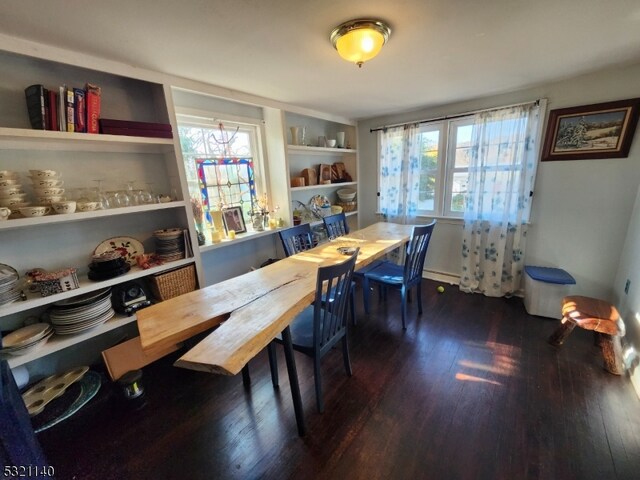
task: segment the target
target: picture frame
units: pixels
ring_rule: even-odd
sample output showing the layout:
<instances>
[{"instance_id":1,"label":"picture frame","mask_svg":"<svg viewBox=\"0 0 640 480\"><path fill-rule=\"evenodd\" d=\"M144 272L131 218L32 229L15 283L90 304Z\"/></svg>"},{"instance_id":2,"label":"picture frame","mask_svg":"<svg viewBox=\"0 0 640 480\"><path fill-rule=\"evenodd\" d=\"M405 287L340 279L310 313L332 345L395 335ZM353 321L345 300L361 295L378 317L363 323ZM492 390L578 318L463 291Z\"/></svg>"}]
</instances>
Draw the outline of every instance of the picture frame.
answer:
<instances>
[{"instance_id":1,"label":"picture frame","mask_svg":"<svg viewBox=\"0 0 640 480\"><path fill-rule=\"evenodd\" d=\"M228 235L230 230L234 230L236 234L243 233L247 232L246 226L243 215L242 208L240 207L230 207L222 209L222 216L224 224L225 229Z\"/></svg>"},{"instance_id":2,"label":"picture frame","mask_svg":"<svg viewBox=\"0 0 640 480\"><path fill-rule=\"evenodd\" d=\"M618 158L627 158L638 121L640 98L631 99L552 110L549 115L542 155L542 161Z\"/></svg>"}]
</instances>

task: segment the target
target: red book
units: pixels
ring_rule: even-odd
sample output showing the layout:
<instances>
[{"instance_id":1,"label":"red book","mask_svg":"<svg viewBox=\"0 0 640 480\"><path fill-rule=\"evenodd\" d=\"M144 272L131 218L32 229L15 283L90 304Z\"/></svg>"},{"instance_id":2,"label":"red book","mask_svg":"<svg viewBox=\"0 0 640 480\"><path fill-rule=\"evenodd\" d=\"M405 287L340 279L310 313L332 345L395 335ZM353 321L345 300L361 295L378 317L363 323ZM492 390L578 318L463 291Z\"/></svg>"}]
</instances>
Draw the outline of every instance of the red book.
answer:
<instances>
[{"instance_id":1,"label":"red book","mask_svg":"<svg viewBox=\"0 0 640 480\"><path fill-rule=\"evenodd\" d=\"M57 93L53 90L48 90L49 100L49 124L47 129L55 131L59 131L58 116L57 114L58 110L58 97Z\"/></svg>"},{"instance_id":2,"label":"red book","mask_svg":"<svg viewBox=\"0 0 640 480\"><path fill-rule=\"evenodd\" d=\"M86 93L85 97L86 107L86 129L87 133L99 133L99 123L101 103L101 88L91 84L86 84Z\"/></svg>"}]
</instances>

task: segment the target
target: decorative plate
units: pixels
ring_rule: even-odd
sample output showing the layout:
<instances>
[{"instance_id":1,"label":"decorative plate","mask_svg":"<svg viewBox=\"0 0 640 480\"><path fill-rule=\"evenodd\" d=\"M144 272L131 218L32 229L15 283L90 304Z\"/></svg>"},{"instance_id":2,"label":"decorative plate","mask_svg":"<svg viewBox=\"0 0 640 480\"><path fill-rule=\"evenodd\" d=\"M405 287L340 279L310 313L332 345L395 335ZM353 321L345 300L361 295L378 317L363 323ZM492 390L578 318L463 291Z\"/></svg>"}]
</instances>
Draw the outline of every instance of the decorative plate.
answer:
<instances>
[{"instance_id":1,"label":"decorative plate","mask_svg":"<svg viewBox=\"0 0 640 480\"><path fill-rule=\"evenodd\" d=\"M114 237L104 241L97 246L93 254L98 255L108 251L118 251L125 260L132 266L136 265L136 257L144 253L144 248L141 242L131 237Z\"/></svg>"},{"instance_id":2,"label":"decorative plate","mask_svg":"<svg viewBox=\"0 0 640 480\"><path fill-rule=\"evenodd\" d=\"M324 205L330 205L329 199L324 195L314 195L309 202L309 208L318 218L322 218L321 210Z\"/></svg>"}]
</instances>

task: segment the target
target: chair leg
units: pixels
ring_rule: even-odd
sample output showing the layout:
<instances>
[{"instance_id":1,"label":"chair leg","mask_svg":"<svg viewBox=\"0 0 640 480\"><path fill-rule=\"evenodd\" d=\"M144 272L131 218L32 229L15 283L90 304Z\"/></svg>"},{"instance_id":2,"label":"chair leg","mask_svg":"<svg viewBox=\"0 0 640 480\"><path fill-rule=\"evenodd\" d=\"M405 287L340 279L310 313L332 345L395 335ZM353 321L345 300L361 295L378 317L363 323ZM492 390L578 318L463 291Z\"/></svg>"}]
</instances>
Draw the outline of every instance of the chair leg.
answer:
<instances>
[{"instance_id":1,"label":"chair leg","mask_svg":"<svg viewBox=\"0 0 640 480\"><path fill-rule=\"evenodd\" d=\"M348 339L346 333L342 340L343 357L345 369L348 376L353 376L348 347Z\"/></svg>"},{"instance_id":2,"label":"chair leg","mask_svg":"<svg viewBox=\"0 0 640 480\"><path fill-rule=\"evenodd\" d=\"M357 323L355 311L355 285L352 284L350 290L350 308L352 323L355 326Z\"/></svg>"},{"instance_id":3,"label":"chair leg","mask_svg":"<svg viewBox=\"0 0 640 480\"><path fill-rule=\"evenodd\" d=\"M365 275L363 279L362 287L363 291L363 299L364 309L366 314L369 314L369 308L370 288L370 284L369 280Z\"/></svg>"},{"instance_id":4,"label":"chair leg","mask_svg":"<svg viewBox=\"0 0 640 480\"><path fill-rule=\"evenodd\" d=\"M269 362L273 388L279 388L279 378L277 362L277 356L275 346L275 342L271 341L267 346Z\"/></svg>"},{"instance_id":5,"label":"chair leg","mask_svg":"<svg viewBox=\"0 0 640 480\"><path fill-rule=\"evenodd\" d=\"M403 330L406 330L406 326L407 306L407 290L404 284L401 288L401 306L402 326Z\"/></svg>"},{"instance_id":6,"label":"chair leg","mask_svg":"<svg viewBox=\"0 0 640 480\"><path fill-rule=\"evenodd\" d=\"M422 314L423 312L422 304L421 287L421 283L420 281L417 285L417 294L418 310L419 314Z\"/></svg>"},{"instance_id":7,"label":"chair leg","mask_svg":"<svg viewBox=\"0 0 640 480\"><path fill-rule=\"evenodd\" d=\"M318 353L314 353L314 378L315 384L316 398L317 408L319 413L323 413L324 408L322 396L322 384L320 364L320 357Z\"/></svg>"}]
</instances>

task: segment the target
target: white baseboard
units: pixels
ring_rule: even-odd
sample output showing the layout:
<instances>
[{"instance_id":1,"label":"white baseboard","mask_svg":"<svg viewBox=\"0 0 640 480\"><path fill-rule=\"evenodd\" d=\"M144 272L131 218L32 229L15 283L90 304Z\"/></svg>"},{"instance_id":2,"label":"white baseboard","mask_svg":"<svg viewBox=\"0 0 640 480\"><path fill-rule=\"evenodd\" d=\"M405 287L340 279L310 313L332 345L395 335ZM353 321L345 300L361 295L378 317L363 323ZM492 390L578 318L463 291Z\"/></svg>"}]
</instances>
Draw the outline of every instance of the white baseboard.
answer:
<instances>
[{"instance_id":1,"label":"white baseboard","mask_svg":"<svg viewBox=\"0 0 640 480\"><path fill-rule=\"evenodd\" d=\"M451 285L459 285L460 279L460 275L444 272L439 272L425 269L422 276L425 278L436 281L447 283Z\"/></svg>"}]
</instances>

